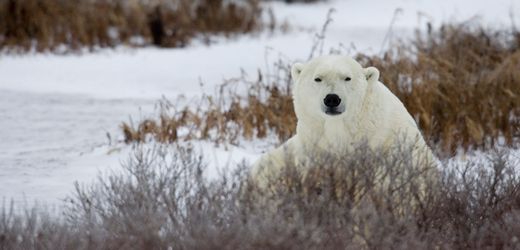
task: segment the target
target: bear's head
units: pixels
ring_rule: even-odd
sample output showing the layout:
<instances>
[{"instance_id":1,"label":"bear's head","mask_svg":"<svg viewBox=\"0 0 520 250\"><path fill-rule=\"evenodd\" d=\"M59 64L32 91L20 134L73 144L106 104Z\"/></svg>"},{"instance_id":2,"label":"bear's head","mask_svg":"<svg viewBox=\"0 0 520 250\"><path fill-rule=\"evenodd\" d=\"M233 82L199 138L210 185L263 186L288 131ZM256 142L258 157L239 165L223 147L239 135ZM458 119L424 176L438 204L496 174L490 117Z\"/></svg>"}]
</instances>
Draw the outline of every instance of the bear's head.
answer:
<instances>
[{"instance_id":1,"label":"bear's head","mask_svg":"<svg viewBox=\"0 0 520 250\"><path fill-rule=\"evenodd\" d=\"M379 75L379 71L374 67L363 68L358 62L348 56L330 55L315 58L306 63L295 63L292 68L291 75L295 84L293 91L294 106L296 114L299 120L306 119L318 120L331 119L343 119L355 116L361 111L367 93L372 86L378 82Z\"/></svg>"}]
</instances>

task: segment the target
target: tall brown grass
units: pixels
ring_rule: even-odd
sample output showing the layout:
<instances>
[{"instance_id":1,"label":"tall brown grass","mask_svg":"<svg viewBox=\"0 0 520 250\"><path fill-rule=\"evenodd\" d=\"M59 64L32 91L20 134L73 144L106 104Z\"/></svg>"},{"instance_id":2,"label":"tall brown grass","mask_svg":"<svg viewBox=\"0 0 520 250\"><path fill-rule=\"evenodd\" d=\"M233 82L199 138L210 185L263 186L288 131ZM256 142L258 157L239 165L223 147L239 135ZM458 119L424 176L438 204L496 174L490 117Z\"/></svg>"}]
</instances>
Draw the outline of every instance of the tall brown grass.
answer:
<instances>
[{"instance_id":1,"label":"tall brown grass","mask_svg":"<svg viewBox=\"0 0 520 250\"><path fill-rule=\"evenodd\" d=\"M356 56L363 64L376 66L381 72L381 79L403 102L409 111L416 119L424 135L440 145L446 151L455 151L459 146L465 149L476 148L489 148L503 140L504 145L512 145L519 142L520 134L520 32L516 30L488 30L467 24L456 26L443 26L440 30L423 35L418 35L411 45L402 44L391 50L381 57L360 55Z\"/></svg>"},{"instance_id":2,"label":"tall brown grass","mask_svg":"<svg viewBox=\"0 0 520 250\"><path fill-rule=\"evenodd\" d=\"M520 32L513 30L490 30L466 24L443 26L440 30L424 34L418 34L413 41L396 45L382 56L354 55L364 66L376 66L381 71L381 79L403 103L415 119L424 135L435 148L439 148L446 153L454 153L458 148L469 149L487 149L499 144L512 146L518 144L520 136L520 65ZM252 81L243 77L231 81L235 84L241 84L249 87L248 95L244 97L237 94L222 91L216 96L208 98L203 110L169 106L161 110L160 118L143 121L136 127L125 122L122 126L127 142L142 141L149 135L162 142L190 139L207 139L217 142L228 141L235 143L240 136L248 139L255 138L264 138L274 133L283 142L295 132L296 121L292 105L291 91L290 62L278 61L275 66L275 72L259 73L258 78ZM189 127L189 133L182 135L175 132ZM176 110L173 114L167 110ZM222 86L229 86L228 82Z\"/></svg>"},{"instance_id":3,"label":"tall brown grass","mask_svg":"<svg viewBox=\"0 0 520 250\"><path fill-rule=\"evenodd\" d=\"M159 104L159 115L157 119L151 118L143 120L136 127L131 123L124 122L121 126L123 131L126 143L137 142L144 142L152 138L158 142L171 143L179 140L184 141L195 139L208 139L218 143L226 143L237 144L243 138L247 139L264 138L273 133L281 140L286 140L293 134L296 121L293 109L291 96L288 88L272 85L259 84L263 75L259 75L258 81L251 82L244 78L228 80L224 88L236 84L250 84L250 95L245 97L232 93L227 93L223 90L219 92L218 97L206 96L199 105L206 108L193 109L188 106L180 109L166 100L161 100Z\"/></svg>"},{"instance_id":4,"label":"tall brown grass","mask_svg":"<svg viewBox=\"0 0 520 250\"><path fill-rule=\"evenodd\" d=\"M361 145L351 154L342 158L317 157L313 165L309 166L309 174L304 180L294 166L290 166L272 181L273 188L267 193L248 180L245 166L223 174L212 181L206 181L204 160L192 148L177 145L163 146L151 149L138 148L126 163L124 171L100 178L98 182L87 186L78 186L74 196L68 201L69 207L57 218L35 209L23 214L4 207L0 216L0 248L5 249L518 249L520 245L520 180L514 170L520 163L505 152L495 152L488 158L442 170L438 180L427 184L427 192L421 192L414 172L407 170L420 169L406 154L386 155ZM380 175L391 180L387 185L381 186Z\"/></svg>"},{"instance_id":5,"label":"tall brown grass","mask_svg":"<svg viewBox=\"0 0 520 250\"><path fill-rule=\"evenodd\" d=\"M122 44L137 46L152 44L165 47L181 47L185 45L195 36L202 36L207 42L209 34L229 34L251 32L261 27L261 8L256 0L249 0L238 2L232 2L220 0L176 0L166 1L154 0L150 1L134 0L129 1L121 0L0 0L0 49L9 52L45 51L62 52L77 51L84 48L94 49L101 47L111 47Z\"/></svg>"}]
</instances>

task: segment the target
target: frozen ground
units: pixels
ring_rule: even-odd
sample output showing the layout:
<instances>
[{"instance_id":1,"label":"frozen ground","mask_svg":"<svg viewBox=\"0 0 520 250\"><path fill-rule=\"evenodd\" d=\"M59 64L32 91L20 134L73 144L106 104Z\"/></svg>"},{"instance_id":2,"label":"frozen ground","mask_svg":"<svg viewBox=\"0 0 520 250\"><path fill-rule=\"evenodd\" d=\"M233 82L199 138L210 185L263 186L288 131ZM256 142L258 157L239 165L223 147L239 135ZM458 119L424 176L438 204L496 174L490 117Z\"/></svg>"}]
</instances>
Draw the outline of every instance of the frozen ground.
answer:
<instances>
[{"instance_id":1,"label":"frozen ground","mask_svg":"<svg viewBox=\"0 0 520 250\"><path fill-rule=\"evenodd\" d=\"M442 22L467 20L475 17L484 24L492 26L509 26L513 22L520 27L520 3L511 0L481 1L460 0L454 1L398 0L342 1L338 0L313 5L271 3L278 21L287 20L294 28L287 34L263 34L222 41L212 46L194 45L184 49L160 49L150 48L134 50L122 48L92 54L59 56L51 55L0 56L0 197L19 203L23 201L31 203L37 200L51 205L56 204L72 191L74 181L87 182L95 178L97 172L118 167L120 160L127 158L130 147L117 142L122 136L117 126L131 115L135 121L152 114L154 103L163 95L172 100L179 95L197 98L202 92L211 93L224 78L238 76L242 70L253 75L256 71L280 56L290 60L304 60L308 57L314 34L322 25L329 8L335 7L334 21L329 28L325 48L341 45L346 52L361 51L367 53L379 53L388 45L384 42L391 22L397 12L390 38L394 40L410 38L415 28L425 27L427 21L437 26ZM195 142L215 171L216 167L239 162L243 159L253 161L263 149L252 143L243 147L217 148L206 142Z\"/></svg>"}]
</instances>

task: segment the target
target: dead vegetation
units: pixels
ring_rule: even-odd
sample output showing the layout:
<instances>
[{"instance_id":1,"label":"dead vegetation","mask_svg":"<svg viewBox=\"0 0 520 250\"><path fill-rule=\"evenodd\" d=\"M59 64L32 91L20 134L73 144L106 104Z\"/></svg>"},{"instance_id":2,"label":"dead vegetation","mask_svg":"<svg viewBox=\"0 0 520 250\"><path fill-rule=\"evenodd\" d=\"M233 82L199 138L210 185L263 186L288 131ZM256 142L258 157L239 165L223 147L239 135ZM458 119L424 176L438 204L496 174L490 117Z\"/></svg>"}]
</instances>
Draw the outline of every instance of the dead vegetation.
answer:
<instances>
[{"instance_id":1,"label":"dead vegetation","mask_svg":"<svg viewBox=\"0 0 520 250\"><path fill-rule=\"evenodd\" d=\"M461 147L465 149L486 149L500 143L511 146L518 142L520 135L520 70L520 32L513 30L488 30L467 24L456 26L443 26L440 30L423 35L418 35L412 45L400 45L386 53L383 57L358 55L358 59L365 65L373 65L382 72L381 79L403 102L409 111L415 118L425 136L441 146L446 151L452 152Z\"/></svg>"},{"instance_id":2,"label":"dead vegetation","mask_svg":"<svg viewBox=\"0 0 520 250\"><path fill-rule=\"evenodd\" d=\"M60 0L0 0L0 50L10 52L47 51L64 53L81 51L84 47L91 50L119 45L141 46L152 44L163 47L184 47L194 36L202 37L204 41L209 42L210 36L214 34L232 35L230 34L253 32L261 27L261 8L256 0L237 1L213 0L182 0L162 1L158 0L148 1L134 0L130 1L122 0L78 0L74 1Z\"/></svg>"},{"instance_id":3,"label":"dead vegetation","mask_svg":"<svg viewBox=\"0 0 520 250\"><path fill-rule=\"evenodd\" d=\"M291 249L518 249L520 245L520 182L514 168L519 166L518 158L496 150L488 159L469 162L465 165L455 165L442 171L436 181L422 183L415 178L417 173L411 170L420 168L404 154L387 155L370 150L365 146L356 147L356 151L342 158L317 157L304 180L294 166L290 166L272 181L272 189L268 192L258 189L253 182L248 182L246 167L242 166L211 181L204 179L205 166L198 154L190 147L164 144L151 149L139 147L126 163L124 172L104 177L91 186L78 186L74 197L68 201L69 207L59 219L33 209L22 215L5 208L0 215L0 248L7 249ZM392 180L385 186L381 185L381 178ZM417 186L425 184L429 188L424 192Z\"/></svg>"},{"instance_id":4,"label":"dead vegetation","mask_svg":"<svg viewBox=\"0 0 520 250\"><path fill-rule=\"evenodd\" d=\"M369 56L360 54L355 56L364 66L376 66L381 71L381 80L396 94L416 120L421 130L432 146L440 149L446 153L454 153L458 148L469 149L487 149L497 145L517 146L520 135L520 61L520 32L513 30L488 30L469 24L443 26L440 30L418 35L411 43L398 44L382 56ZM171 142L179 140L204 139L219 143L224 141L236 143L240 137L248 139L263 138L273 133L283 142L295 132L296 120L293 109L291 94L290 63L282 60L276 62L274 72L259 73L257 79L251 81L244 77L230 80L216 96L208 97L198 110L163 104L159 119L149 119L134 127L127 123L122 124L126 142L141 141L151 137L160 142ZM243 97L226 87L232 84L248 86L247 96ZM185 129L187 133L178 133Z\"/></svg>"}]
</instances>

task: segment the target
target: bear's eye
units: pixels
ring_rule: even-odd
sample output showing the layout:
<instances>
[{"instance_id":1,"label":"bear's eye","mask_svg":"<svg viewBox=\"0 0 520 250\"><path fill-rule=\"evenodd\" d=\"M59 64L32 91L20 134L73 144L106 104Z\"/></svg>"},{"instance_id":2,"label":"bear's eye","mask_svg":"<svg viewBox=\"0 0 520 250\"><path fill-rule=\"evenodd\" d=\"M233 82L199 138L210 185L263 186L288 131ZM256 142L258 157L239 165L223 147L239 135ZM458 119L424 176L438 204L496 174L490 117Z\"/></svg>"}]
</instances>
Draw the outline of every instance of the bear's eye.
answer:
<instances>
[{"instance_id":1,"label":"bear's eye","mask_svg":"<svg viewBox=\"0 0 520 250\"><path fill-rule=\"evenodd\" d=\"M322 81L321 78L317 77L313 80L316 82L321 82Z\"/></svg>"},{"instance_id":2,"label":"bear's eye","mask_svg":"<svg viewBox=\"0 0 520 250\"><path fill-rule=\"evenodd\" d=\"M350 77L346 77L345 80L346 81L350 81L352 79Z\"/></svg>"}]
</instances>

